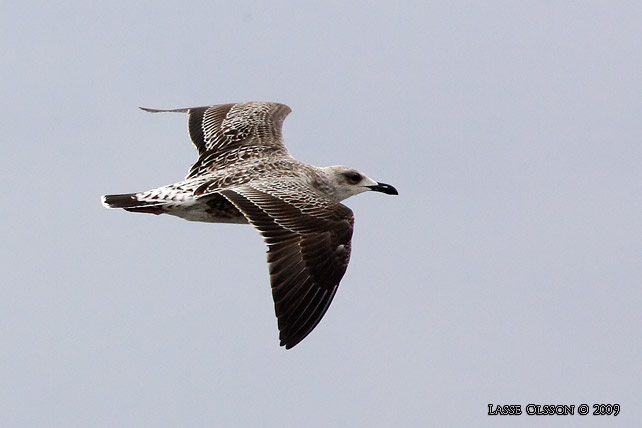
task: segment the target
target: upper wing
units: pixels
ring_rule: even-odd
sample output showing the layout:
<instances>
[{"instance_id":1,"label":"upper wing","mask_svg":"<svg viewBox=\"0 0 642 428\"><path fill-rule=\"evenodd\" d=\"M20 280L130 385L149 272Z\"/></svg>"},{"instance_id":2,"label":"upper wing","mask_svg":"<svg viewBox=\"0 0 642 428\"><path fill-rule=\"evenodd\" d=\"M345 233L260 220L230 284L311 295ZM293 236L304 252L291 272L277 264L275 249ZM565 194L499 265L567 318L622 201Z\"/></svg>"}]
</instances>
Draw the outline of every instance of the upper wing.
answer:
<instances>
[{"instance_id":1,"label":"upper wing","mask_svg":"<svg viewBox=\"0 0 642 428\"><path fill-rule=\"evenodd\" d=\"M228 164L241 158L246 159L251 156L282 154L288 153L282 139L282 123L291 110L288 106L282 104L266 102L247 102L242 103L164 110L140 108L149 112L188 112L188 128L190 137L199 152L199 159L192 167L188 176L196 175L204 168L219 164Z\"/></svg>"},{"instance_id":2,"label":"upper wing","mask_svg":"<svg viewBox=\"0 0 642 428\"><path fill-rule=\"evenodd\" d=\"M315 328L327 310L335 294L349 262L353 227L353 212L346 206L322 197L311 189L290 182L291 187L270 188L270 184L251 184L218 191L235 205L261 233L268 247L267 255L273 296L280 335L280 344L288 349L300 342Z\"/></svg>"}]
</instances>

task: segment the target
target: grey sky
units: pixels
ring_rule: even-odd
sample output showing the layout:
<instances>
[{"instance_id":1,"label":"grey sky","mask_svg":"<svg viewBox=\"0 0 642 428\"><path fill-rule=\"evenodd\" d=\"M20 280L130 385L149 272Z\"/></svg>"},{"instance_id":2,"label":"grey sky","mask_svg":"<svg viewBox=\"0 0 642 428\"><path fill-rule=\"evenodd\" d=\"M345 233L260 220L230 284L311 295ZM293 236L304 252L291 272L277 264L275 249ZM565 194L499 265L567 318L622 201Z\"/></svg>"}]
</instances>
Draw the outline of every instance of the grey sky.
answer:
<instances>
[{"instance_id":1,"label":"grey sky","mask_svg":"<svg viewBox=\"0 0 642 428\"><path fill-rule=\"evenodd\" d=\"M642 49L642 5L638 2L409 2L373 6L373 2L146 2L11 2L0 7L0 118L4 140L0 310L0 425L10 427L343 426L631 426L642 419L642 311ZM176 218L104 210L98 198L103 194L145 190L182 179L196 156L186 134L185 115L148 115L136 107L174 108L252 100L282 101L294 110L284 123L285 140L294 157L315 165L347 164L398 188L399 198L369 193L346 200L356 217L352 260L331 308L315 331L292 351L279 348L262 238L250 227L185 222ZM487 404L621 404L620 416L487 416Z\"/></svg>"}]
</instances>

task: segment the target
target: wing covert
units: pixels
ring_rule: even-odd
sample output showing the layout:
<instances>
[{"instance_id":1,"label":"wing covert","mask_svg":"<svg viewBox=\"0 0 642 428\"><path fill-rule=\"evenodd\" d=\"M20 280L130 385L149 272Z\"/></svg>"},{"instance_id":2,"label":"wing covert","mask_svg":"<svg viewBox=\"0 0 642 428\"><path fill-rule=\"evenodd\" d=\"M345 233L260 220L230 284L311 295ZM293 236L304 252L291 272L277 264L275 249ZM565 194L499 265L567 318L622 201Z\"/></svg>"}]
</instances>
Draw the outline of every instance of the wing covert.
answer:
<instances>
[{"instance_id":1,"label":"wing covert","mask_svg":"<svg viewBox=\"0 0 642 428\"><path fill-rule=\"evenodd\" d=\"M260 232L268 247L267 255L273 296L280 335L281 345L289 349L305 338L318 324L327 310L337 290L339 283L346 271L350 256L353 225L353 212L342 204L325 199L322 204L332 204L316 211L307 207L303 211L294 203L285 201L263 189L259 190L251 185L221 190L220 193L236 206Z\"/></svg>"},{"instance_id":2,"label":"wing covert","mask_svg":"<svg viewBox=\"0 0 642 428\"><path fill-rule=\"evenodd\" d=\"M149 112L179 112L188 113L188 129L190 137L199 154L199 158L190 171L188 177L197 175L204 169L218 165L227 165L239 159L245 159L255 156L274 155L278 154L289 155L282 139L282 123L291 111L289 107L283 104L268 102L246 102L242 103L164 110L140 108Z\"/></svg>"}]
</instances>

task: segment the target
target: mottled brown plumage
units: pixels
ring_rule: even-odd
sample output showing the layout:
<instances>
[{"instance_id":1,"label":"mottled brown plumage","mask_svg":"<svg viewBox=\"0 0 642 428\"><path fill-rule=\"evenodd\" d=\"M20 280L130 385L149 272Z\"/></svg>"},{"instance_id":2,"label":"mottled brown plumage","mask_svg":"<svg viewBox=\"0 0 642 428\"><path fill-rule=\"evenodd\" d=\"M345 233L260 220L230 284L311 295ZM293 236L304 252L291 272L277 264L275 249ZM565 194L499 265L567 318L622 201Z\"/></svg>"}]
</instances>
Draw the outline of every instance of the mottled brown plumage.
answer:
<instances>
[{"instance_id":1,"label":"mottled brown plumage","mask_svg":"<svg viewBox=\"0 0 642 428\"><path fill-rule=\"evenodd\" d=\"M281 345L289 349L306 337L319 322L329 307L349 262L354 219L352 211L340 202L350 196L369 190L398 194L392 186L374 181L356 170L344 166L316 167L299 162L289 154L282 140L281 126L291 108L277 103L252 102L192 108L168 110L142 109L151 112L187 112L189 134L200 155L184 181L140 193L103 196L103 203L109 208L122 208L128 211L158 214L164 213L195 221L226 223L250 223L261 233L268 247L267 255Z\"/></svg>"}]
</instances>

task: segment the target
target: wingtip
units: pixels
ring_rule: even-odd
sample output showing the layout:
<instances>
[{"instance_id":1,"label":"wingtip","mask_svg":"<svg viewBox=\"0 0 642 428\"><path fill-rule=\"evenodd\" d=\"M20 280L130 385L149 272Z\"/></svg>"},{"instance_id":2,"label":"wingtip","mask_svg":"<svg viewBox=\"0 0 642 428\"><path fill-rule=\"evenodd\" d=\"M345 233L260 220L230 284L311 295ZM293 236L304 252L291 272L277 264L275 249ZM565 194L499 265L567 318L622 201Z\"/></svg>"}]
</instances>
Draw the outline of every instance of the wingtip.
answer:
<instances>
[{"instance_id":1,"label":"wingtip","mask_svg":"<svg viewBox=\"0 0 642 428\"><path fill-rule=\"evenodd\" d=\"M296 346L300 343L308 336L311 330L304 334L290 335L287 337L280 337L280 346L285 348L287 350L291 349ZM283 336L283 333L281 332L280 336Z\"/></svg>"},{"instance_id":2,"label":"wingtip","mask_svg":"<svg viewBox=\"0 0 642 428\"><path fill-rule=\"evenodd\" d=\"M155 113L159 112L160 110L148 108L140 106L138 108L146 112Z\"/></svg>"},{"instance_id":3,"label":"wingtip","mask_svg":"<svg viewBox=\"0 0 642 428\"><path fill-rule=\"evenodd\" d=\"M139 106L139 109L143 110L143 111L152 113L167 112L172 112L189 113L189 108L169 109L156 109Z\"/></svg>"},{"instance_id":4,"label":"wingtip","mask_svg":"<svg viewBox=\"0 0 642 428\"><path fill-rule=\"evenodd\" d=\"M288 343L284 343L286 342L281 341L280 345L282 348L283 346L285 350L289 350L293 348L296 344Z\"/></svg>"},{"instance_id":5,"label":"wingtip","mask_svg":"<svg viewBox=\"0 0 642 428\"><path fill-rule=\"evenodd\" d=\"M297 345L300 341L294 341L290 339L292 338L286 337L288 338L284 337L282 330L279 335L279 346L285 348L285 350L288 350L292 348Z\"/></svg>"}]
</instances>

